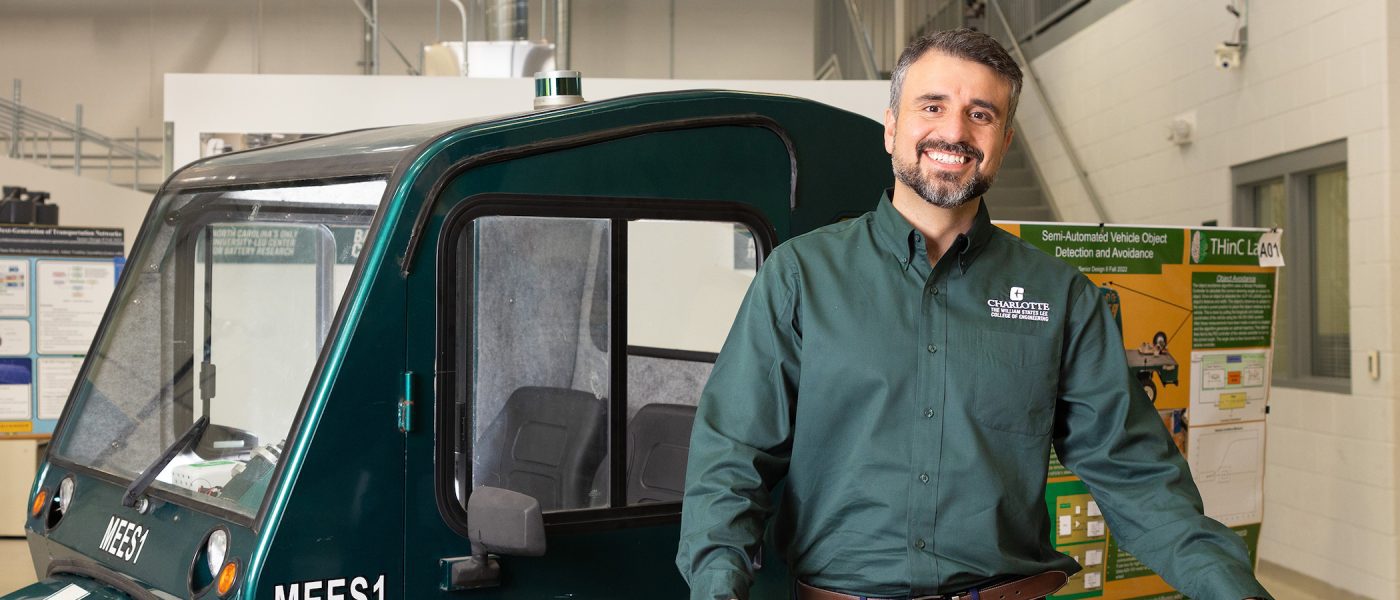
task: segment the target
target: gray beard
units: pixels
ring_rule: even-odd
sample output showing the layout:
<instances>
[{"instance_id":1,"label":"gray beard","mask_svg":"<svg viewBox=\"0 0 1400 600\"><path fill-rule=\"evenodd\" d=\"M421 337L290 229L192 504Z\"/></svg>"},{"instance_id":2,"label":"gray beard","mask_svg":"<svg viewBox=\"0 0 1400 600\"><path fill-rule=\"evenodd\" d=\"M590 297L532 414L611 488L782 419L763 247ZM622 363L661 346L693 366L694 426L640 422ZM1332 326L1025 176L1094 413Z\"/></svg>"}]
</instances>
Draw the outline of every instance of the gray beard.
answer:
<instances>
[{"instance_id":1,"label":"gray beard","mask_svg":"<svg viewBox=\"0 0 1400 600\"><path fill-rule=\"evenodd\" d=\"M919 168L917 162L901 164L898 160L893 160L893 169L896 179L912 189L929 204L943 208L955 208L983 195L988 191L992 183L992 179L984 176L980 171L975 169L971 177L964 184L949 188L946 184L956 184L956 174L940 172L935 175L939 181L925 177Z\"/></svg>"}]
</instances>

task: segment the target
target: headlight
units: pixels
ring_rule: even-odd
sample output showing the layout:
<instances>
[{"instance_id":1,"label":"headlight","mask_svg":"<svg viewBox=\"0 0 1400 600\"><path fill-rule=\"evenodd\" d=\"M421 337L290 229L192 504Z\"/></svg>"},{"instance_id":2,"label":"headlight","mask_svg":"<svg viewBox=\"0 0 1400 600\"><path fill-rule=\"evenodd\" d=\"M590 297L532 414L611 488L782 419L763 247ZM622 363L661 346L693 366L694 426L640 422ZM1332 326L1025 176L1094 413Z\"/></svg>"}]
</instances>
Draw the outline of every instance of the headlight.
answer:
<instances>
[{"instance_id":1,"label":"headlight","mask_svg":"<svg viewBox=\"0 0 1400 600\"><path fill-rule=\"evenodd\" d=\"M224 564L227 555L228 543L228 535L226 531L221 528L212 532L208 539L205 550L207 565L209 569L209 573L217 576L220 572L221 568Z\"/></svg>"},{"instance_id":2,"label":"headlight","mask_svg":"<svg viewBox=\"0 0 1400 600\"><path fill-rule=\"evenodd\" d=\"M62 479L51 498L46 523L48 530L56 527L66 514L71 503L75 487L75 482L71 474Z\"/></svg>"},{"instance_id":3,"label":"headlight","mask_svg":"<svg viewBox=\"0 0 1400 600\"><path fill-rule=\"evenodd\" d=\"M75 483L71 475L62 480L59 487L58 508L61 513L66 513L71 503L72 497L74 493Z\"/></svg>"}]
</instances>

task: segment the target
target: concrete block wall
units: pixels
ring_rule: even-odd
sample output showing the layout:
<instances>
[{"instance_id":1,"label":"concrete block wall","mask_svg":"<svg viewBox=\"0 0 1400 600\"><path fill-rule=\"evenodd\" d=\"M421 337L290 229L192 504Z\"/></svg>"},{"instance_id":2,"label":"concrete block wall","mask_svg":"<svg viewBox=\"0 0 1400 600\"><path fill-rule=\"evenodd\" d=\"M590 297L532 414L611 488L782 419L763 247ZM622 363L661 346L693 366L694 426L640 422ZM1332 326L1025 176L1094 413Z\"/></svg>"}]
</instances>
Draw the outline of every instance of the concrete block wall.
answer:
<instances>
[{"instance_id":1,"label":"concrete block wall","mask_svg":"<svg viewBox=\"0 0 1400 600\"><path fill-rule=\"evenodd\" d=\"M1033 60L1051 104L1058 113L1112 222L1197 225L1207 220L1232 225L1234 192L1229 167L1341 139L1347 140L1353 387L1348 395L1274 387L1266 453L1265 514L1259 557L1350 591L1380 600L1399 598L1396 476L1397 466L1394 334L1400 262L1392 235L1400 229L1392 175L1400 170L1393 90L1400 76L1400 8L1381 0L1255 0L1249 3L1248 47L1241 69L1226 72L1214 68L1213 48L1233 34L1234 21L1219 0L1133 0ZM1028 94L1017 125L1036 158L1060 212L1066 220L1097 221L1046 118L1044 102ZM1191 115L1196 121L1195 142L1180 148L1166 140L1168 124L1178 115ZM1372 381L1367 372L1367 352L1381 353L1381 378Z\"/></svg>"}]
</instances>

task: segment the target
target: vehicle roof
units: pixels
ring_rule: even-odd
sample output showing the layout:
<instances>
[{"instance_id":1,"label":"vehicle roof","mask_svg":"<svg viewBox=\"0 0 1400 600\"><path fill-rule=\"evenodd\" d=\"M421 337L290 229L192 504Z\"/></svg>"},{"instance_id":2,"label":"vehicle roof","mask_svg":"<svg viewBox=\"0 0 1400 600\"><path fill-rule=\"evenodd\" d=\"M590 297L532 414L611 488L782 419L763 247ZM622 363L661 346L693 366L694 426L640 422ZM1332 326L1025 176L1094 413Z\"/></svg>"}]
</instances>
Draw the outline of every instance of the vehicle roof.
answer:
<instances>
[{"instance_id":1,"label":"vehicle roof","mask_svg":"<svg viewBox=\"0 0 1400 600\"><path fill-rule=\"evenodd\" d=\"M727 98L736 99L779 99L806 104L813 101L782 95L721 90L686 90L625 96L550 110L497 115L461 120L357 130L321 136L206 158L195 162L173 174L165 185L170 189L248 186L278 182L345 179L388 176L401 161L429 142L452 132L483 126L503 127L534 122L538 118L569 112L588 113L648 104L686 102L701 99Z\"/></svg>"},{"instance_id":2,"label":"vehicle roof","mask_svg":"<svg viewBox=\"0 0 1400 600\"><path fill-rule=\"evenodd\" d=\"M287 180L291 178L322 178L327 179L389 174L405 155L424 142L449 132L481 123L502 119L514 115L495 115L473 119L362 129L326 135L211 157L196 162L173 174L167 183L168 187L186 187L225 186Z\"/></svg>"}]
</instances>

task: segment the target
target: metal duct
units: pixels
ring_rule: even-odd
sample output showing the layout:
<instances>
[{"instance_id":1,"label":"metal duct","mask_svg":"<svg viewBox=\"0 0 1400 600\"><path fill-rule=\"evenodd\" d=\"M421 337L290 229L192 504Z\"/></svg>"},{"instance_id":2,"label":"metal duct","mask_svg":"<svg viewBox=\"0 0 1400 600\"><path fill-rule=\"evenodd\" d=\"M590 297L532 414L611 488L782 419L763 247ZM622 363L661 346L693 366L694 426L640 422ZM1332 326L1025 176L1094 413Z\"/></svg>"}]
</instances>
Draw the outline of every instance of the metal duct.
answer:
<instances>
[{"instance_id":1,"label":"metal duct","mask_svg":"<svg viewBox=\"0 0 1400 600\"><path fill-rule=\"evenodd\" d=\"M562 70L571 69L570 44L570 0L556 0L556 10L555 17L556 21L555 40L555 67Z\"/></svg>"},{"instance_id":2,"label":"metal duct","mask_svg":"<svg viewBox=\"0 0 1400 600\"><path fill-rule=\"evenodd\" d=\"M528 38L528 0L487 0L485 11L486 37L488 41L507 41L524 40Z\"/></svg>"}]
</instances>

